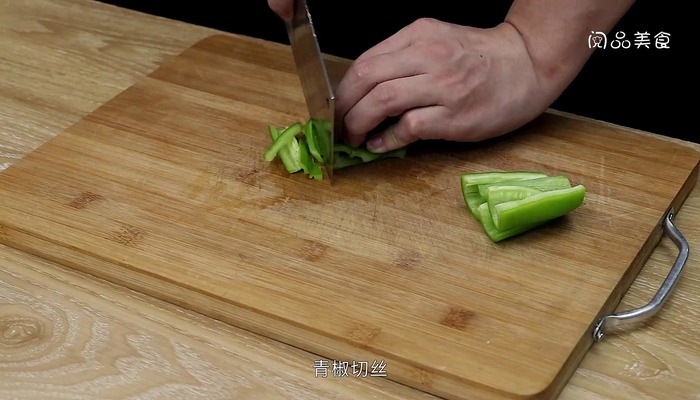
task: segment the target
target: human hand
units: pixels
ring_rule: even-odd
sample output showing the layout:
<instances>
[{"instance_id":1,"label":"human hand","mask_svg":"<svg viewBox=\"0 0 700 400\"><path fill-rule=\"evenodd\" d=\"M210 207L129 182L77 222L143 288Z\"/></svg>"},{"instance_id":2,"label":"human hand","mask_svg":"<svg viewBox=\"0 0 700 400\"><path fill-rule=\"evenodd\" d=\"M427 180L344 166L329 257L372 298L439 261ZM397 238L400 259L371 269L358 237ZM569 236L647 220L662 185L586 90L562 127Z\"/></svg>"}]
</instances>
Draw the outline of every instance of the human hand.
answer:
<instances>
[{"instance_id":1,"label":"human hand","mask_svg":"<svg viewBox=\"0 0 700 400\"><path fill-rule=\"evenodd\" d=\"M290 21L293 15L293 10L294 0L268 0L268 6L279 16L286 21Z\"/></svg>"},{"instance_id":2,"label":"human hand","mask_svg":"<svg viewBox=\"0 0 700 400\"><path fill-rule=\"evenodd\" d=\"M385 152L399 148L421 139L442 139L454 141L473 142L504 134L518 128L541 114L558 95L541 84L522 38L511 24L504 23L490 29L481 29L461 26L430 19L420 19L369 50L356 59L336 89L337 112L344 118L344 139L350 146L358 146L367 140L368 133L389 117L399 117L397 122L368 140L367 148L375 152Z\"/></svg>"}]
</instances>

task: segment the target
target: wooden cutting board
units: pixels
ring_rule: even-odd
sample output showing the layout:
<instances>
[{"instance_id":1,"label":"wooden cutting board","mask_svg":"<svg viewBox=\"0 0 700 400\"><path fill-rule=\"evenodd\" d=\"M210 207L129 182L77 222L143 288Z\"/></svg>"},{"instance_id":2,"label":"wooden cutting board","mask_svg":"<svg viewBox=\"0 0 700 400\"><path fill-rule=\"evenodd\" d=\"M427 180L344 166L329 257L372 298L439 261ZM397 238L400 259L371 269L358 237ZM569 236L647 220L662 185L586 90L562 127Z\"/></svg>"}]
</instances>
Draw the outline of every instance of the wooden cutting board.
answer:
<instances>
[{"instance_id":1,"label":"wooden cutting board","mask_svg":"<svg viewBox=\"0 0 700 400\"><path fill-rule=\"evenodd\" d=\"M0 241L30 252L319 354L319 364L307 366L320 379L392 379L449 399L554 398L592 343L592 326L602 314L612 312L660 238L660 222L671 205L678 210L697 179L699 155L687 147L640 133L551 113L507 137L479 144L422 143L409 150L409 156L337 171L333 185L287 174L279 162L265 163L261 155L270 142L266 125L283 126L308 117L288 46L248 38L219 35L198 42L0 175ZM584 205L570 215L530 233L497 244L491 243L468 213L460 191L459 174L492 170L534 170L566 175L589 189ZM349 362L348 376L334 376L333 360ZM336 81L348 63L338 62L334 68Z\"/></svg>"}]
</instances>

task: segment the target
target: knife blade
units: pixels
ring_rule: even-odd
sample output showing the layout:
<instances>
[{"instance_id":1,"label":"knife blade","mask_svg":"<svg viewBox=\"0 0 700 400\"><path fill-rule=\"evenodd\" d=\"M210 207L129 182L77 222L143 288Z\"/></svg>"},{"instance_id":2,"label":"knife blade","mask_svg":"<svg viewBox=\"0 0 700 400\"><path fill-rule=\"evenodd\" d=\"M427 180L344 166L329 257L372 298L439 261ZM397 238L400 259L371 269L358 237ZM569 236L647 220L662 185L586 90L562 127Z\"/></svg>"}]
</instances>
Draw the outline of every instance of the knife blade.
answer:
<instances>
[{"instance_id":1,"label":"knife blade","mask_svg":"<svg viewBox=\"0 0 700 400\"><path fill-rule=\"evenodd\" d=\"M303 91L310 118L313 120L313 126L317 129L320 151L323 160L322 168L330 183L333 175L334 149L334 141L336 129L335 106L335 98L325 63L322 55L306 0L295 0L293 17L286 25L292 50L293 56Z\"/></svg>"}]
</instances>

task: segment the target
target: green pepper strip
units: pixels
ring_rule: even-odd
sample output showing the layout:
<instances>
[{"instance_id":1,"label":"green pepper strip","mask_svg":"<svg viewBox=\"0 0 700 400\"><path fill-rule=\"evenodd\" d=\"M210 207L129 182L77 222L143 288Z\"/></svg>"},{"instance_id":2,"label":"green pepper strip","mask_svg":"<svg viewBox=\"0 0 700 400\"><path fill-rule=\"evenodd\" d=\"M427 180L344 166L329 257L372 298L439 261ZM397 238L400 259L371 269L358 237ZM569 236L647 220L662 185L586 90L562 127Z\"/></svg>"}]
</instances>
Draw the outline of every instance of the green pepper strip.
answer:
<instances>
[{"instance_id":1,"label":"green pepper strip","mask_svg":"<svg viewBox=\"0 0 700 400\"><path fill-rule=\"evenodd\" d=\"M340 152L335 153L333 169L337 170L348 167L364 163L362 159L358 157L352 157Z\"/></svg>"},{"instance_id":2,"label":"green pepper strip","mask_svg":"<svg viewBox=\"0 0 700 400\"><path fill-rule=\"evenodd\" d=\"M308 119L312 126L312 132L315 139L315 143L316 149L320 158L319 162L325 164L332 159L331 146L335 139L332 135L330 122L325 120Z\"/></svg>"},{"instance_id":3,"label":"green pepper strip","mask_svg":"<svg viewBox=\"0 0 700 400\"><path fill-rule=\"evenodd\" d=\"M478 211L479 206L486 202L486 198L479 193L479 186L482 185L500 183L514 181L522 181L539 178L544 178L548 177L545 173L526 171L516 171L514 172L498 172L470 173L461 175L461 183L464 200L472 216L479 221L481 215Z\"/></svg>"},{"instance_id":4,"label":"green pepper strip","mask_svg":"<svg viewBox=\"0 0 700 400\"><path fill-rule=\"evenodd\" d=\"M485 197L483 197L490 205L494 205L510 201L521 200L536 194L542 193L542 191L534 188L519 186L519 182L513 182L513 185L502 184L498 186L493 186L489 188Z\"/></svg>"},{"instance_id":5,"label":"green pepper strip","mask_svg":"<svg viewBox=\"0 0 700 400\"><path fill-rule=\"evenodd\" d=\"M500 230L495 226L487 203L482 203L477 210L480 216L479 220L481 221L482 229L490 240L495 243L526 232L535 228L538 226L543 224L544 222L527 225L522 225L506 230Z\"/></svg>"},{"instance_id":6,"label":"green pepper strip","mask_svg":"<svg viewBox=\"0 0 700 400\"><path fill-rule=\"evenodd\" d=\"M513 186L505 186L505 183L500 184L504 186L492 186L488 188L486 199L490 215L493 216L495 213L495 206L502 203L521 200L536 194L543 193L540 190L528 187L516 186L514 185L528 181L519 181L517 182L512 182Z\"/></svg>"},{"instance_id":7,"label":"green pepper strip","mask_svg":"<svg viewBox=\"0 0 700 400\"><path fill-rule=\"evenodd\" d=\"M290 173L295 173L301 170L302 166L299 162L299 153L300 151L299 144L296 138L292 138L289 146L281 148L278 153L281 160L286 169ZM274 126L270 125L268 129L273 142L274 143L280 135L280 131Z\"/></svg>"},{"instance_id":8,"label":"green pepper strip","mask_svg":"<svg viewBox=\"0 0 700 400\"><path fill-rule=\"evenodd\" d=\"M467 193L463 193L464 199L467 205L467 207L470 212L475 219L480 222L481 214L478 210L481 205L488 201L477 192Z\"/></svg>"},{"instance_id":9,"label":"green pepper strip","mask_svg":"<svg viewBox=\"0 0 700 400\"><path fill-rule=\"evenodd\" d=\"M583 185L578 185L571 188L548 191L532 195L521 200L509 201L494 205L491 214L492 220L497 229L504 231L518 227L526 226L544 222L560 217L572 211L580 206L583 202L586 190Z\"/></svg>"},{"instance_id":10,"label":"green pepper strip","mask_svg":"<svg viewBox=\"0 0 700 400\"><path fill-rule=\"evenodd\" d=\"M323 172L321 168L315 161L312 157L307 142L305 138L299 139L300 158L299 156L300 163L305 173L311 178L319 180L323 180Z\"/></svg>"},{"instance_id":11,"label":"green pepper strip","mask_svg":"<svg viewBox=\"0 0 700 400\"><path fill-rule=\"evenodd\" d=\"M550 176L539 178L529 179L516 181L481 184L477 185L477 189L482 197L488 197L487 192L490 188L502 185L509 185L530 188L536 189L540 191L546 191L563 189L567 189L571 187L571 183L567 177L563 175L556 176Z\"/></svg>"},{"instance_id":12,"label":"green pepper strip","mask_svg":"<svg viewBox=\"0 0 700 400\"><path fill-rule=\"evenodd\" d=\"M374 153L369 150L365 148L353 148L344 144L335 144L335 153L341 152L346 154L352 157L356 157L361 158L363 162L369 162L389 158L404 158L407 151L405 147L388 152L384 153Z\"/></svg>"},{"instance_id":13,"label":"green pepper strip","mask_svg":"<svg viewBox=\"0 0 700 400\"><path fill-rule=\"evenodd\" d=\"M306 140L307 141L309 150L311 154L318 162L323 163L324 159L319 149L318 136L318 132L315 126L315 120L309 119L305 125L303 129Z\"/></svg>"},{"instance_id":14,"label":"green pepper strip","mask_svg":"<svg viewBox=\"0 0 700 400\"><path fill-rule=\"evenodd\" d=\"M271 161L278 155L289 173L295 173L303 169L311 178L322 179L322 168L316 162L324 163L326 159L330 158L330 136L328 121L310 119L304 124L297 122L280 131L275 127L269 124L268 128L273 143L264 154L264 160ZM352 148L343 144L337 144L333 156L333 170L340 169L360 164L388 158L404 158L408 149L402 148L386 153L375 153L363 148ZM298 134L302 132L304 137L297 139Z\"/></svg>"},{"instance_id":15,"label":"green pepper strip","mask_svg":"<svg viewBox=\"0 0 700 400\"><path fill-rule=\"evenodd\" d=\"M272 144L264 153L264 159L269 162L273 160L277 155L280 150L289 146L299 133L302 131L303 127L301 123L294 123L288 127L283 130L278 137Z\"/></svg>"},{"instance_id":16,"label":"green pepper strip","mask_svg":"<svg viewBox=\"0 0 700 400\"><path fill-rule=\"evenodd\" d=\"M539 172L521 171L517 171L513 172L495 172L475 173L463 174L461 177L461 182L463 193L469 193L478 191L478 185L484 184L495 183L510 181L519 181L547 177L547 175Z\"/></svg>"}]
</instances>

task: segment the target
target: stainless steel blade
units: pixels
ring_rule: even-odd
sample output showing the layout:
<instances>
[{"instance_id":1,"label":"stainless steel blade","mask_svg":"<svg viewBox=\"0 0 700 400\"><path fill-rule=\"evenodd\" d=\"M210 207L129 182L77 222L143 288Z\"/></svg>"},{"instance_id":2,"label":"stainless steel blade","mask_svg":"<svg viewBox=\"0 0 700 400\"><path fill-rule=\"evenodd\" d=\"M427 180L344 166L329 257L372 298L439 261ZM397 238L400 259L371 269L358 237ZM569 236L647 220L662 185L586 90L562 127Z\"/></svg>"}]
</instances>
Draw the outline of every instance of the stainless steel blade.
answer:
<instances>
[{"instance_id":1,"label":"stainless steel blade","mask_svg":"<svg viewBox=\"0 0 700 400\"><path fill-rule=\"evenodd\" d=\"M324 173L330 182L333 174L335 125L335 98L324 60L322 56L306 0L296 0L294 6L294 12L292 20L287 23L287 29L296 66L303 90L310 117L318 122L317 127L326 127L318 130L323 139L322 154L324 161L323 165Z\"/></svg>"}]
</instances>

